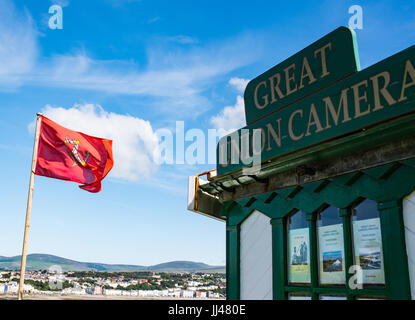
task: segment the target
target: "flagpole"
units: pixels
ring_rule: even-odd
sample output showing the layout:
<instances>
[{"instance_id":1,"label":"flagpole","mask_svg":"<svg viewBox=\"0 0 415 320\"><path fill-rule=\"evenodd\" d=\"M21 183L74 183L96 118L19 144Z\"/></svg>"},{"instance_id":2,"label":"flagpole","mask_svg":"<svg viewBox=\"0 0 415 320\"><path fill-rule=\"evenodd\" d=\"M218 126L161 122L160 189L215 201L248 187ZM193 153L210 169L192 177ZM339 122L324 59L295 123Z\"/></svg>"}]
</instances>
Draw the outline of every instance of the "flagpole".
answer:
<instances>
[{"instance_id":1,"label":"flagpole","mask_svg":"<svg viewBox=\"0 0 415 320\"><path fill-rule=\"evenodd\" d=\"M36 127L33 151L31 170L30 177L28 196L26 216L22 253L21 262L20 279L18 293L18 300L22 300L23 296L24 279L26 264L27 244L29 227L30 225L30 217L31 211L34 186L35 166L36 162L38 145L40 132L41 113L37 113Z\"/></svg>"}]
</instances>

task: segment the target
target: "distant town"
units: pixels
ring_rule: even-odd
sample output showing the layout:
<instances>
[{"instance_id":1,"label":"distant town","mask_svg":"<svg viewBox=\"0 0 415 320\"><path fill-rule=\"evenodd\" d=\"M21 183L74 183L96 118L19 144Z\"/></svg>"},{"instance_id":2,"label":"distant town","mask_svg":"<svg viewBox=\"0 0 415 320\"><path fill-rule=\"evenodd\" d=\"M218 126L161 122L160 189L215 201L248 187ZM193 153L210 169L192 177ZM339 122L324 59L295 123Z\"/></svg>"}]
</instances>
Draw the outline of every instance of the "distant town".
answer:
<instances>
[{"instance_id":1,"label":"distant town","mask_svg":"<svg viewBox=\"0 0 415 320\"><path fill-rule=\"evenodd\" d=\"M58 272L47 270L34 270L25 272L24 297L29 298L40 299L44 298L51 299L77 299L181 299L226 299L226 283L225 274L221 273L186 272L157 272L149 271L127 272L85 271L76 271ZM19 271L6 271L0 271L0 299L13 299L17 297L20 275Z\"/></svg>"}]
</instances>

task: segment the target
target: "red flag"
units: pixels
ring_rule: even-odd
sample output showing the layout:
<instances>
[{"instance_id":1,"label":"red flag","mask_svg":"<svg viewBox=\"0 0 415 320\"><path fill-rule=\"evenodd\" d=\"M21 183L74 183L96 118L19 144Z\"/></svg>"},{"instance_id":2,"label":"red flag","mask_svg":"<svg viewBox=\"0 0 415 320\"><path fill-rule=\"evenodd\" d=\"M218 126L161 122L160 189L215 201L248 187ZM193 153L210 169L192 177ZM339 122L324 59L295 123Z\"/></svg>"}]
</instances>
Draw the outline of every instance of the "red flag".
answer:
<instances>
[{"instance_id":1,"label":"red flag","mask_svg":"<svg viewBox=\"0 0 415 320\"><path fill-rule=\"evenodd\" d=\"M80 188L92 192L99 192L101 189L101 181L113 167L112 140L104 139L90 136L83 133L70 130L59 125L41 115L41 122L36 167L35 174L48 177L81 183Z\"/></svg>"}]
</instances>

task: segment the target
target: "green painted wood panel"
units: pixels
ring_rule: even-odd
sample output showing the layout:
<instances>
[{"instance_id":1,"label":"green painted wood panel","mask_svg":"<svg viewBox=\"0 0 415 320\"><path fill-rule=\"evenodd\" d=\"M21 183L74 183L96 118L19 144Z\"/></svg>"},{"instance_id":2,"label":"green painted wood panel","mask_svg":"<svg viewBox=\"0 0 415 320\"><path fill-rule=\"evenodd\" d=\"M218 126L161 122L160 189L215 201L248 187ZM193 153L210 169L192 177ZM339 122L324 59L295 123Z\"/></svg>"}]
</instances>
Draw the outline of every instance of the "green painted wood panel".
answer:
<instances>
[{"instance_id":1,"label":"green painted wood panel","mask_svg":"<svg viewBox=\"0 0 415 320\"><path fill-rule=\"evenodd\" d=\"M261 156L261 161L274 161L280 156L296 150L303 149L326 141L330 141L386 121L391 121L396 118L415 111L415 45L351 76L297 103L272 114L266 118L222 138L219 142L217 150L217 164L218 176L247 167L252 159L253 152ZM261 137L261 142L257 144L253 143L253 133L255 129L259 129L257 137ZM231 162L232 158L234 163L224 163Z\"/></svg>"}]
</instances>

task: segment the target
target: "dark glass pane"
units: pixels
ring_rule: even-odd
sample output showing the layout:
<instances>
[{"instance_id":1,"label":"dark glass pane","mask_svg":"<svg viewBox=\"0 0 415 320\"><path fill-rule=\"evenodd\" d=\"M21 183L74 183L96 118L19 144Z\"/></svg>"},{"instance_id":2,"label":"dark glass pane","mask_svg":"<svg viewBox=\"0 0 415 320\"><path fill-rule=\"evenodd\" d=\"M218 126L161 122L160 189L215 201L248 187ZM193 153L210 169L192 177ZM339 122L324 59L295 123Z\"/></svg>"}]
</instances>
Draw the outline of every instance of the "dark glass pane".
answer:
<instances>
[{"instance_id":1,"label":"dark glass pane","mask_svg":"<svg viewBox=\"0 0 415 320\"><path fill-rule=\"evenodd\" d=\"M342 223L342 219L339 215L339 209L335 207L331 206L320 212L318 221L318 225L319 227L324 226L334 225Z\"/></svg>"},{"instance_id":2,"label":"dark glass pane","mask_svg":"<svg viewBox=\"0 0 415 320\"><path fill-rule=\"evenodd\" d=\"M353 218L354 221L370 219L375 218L379 218L379 212L377 208L377 202L374 201L369 199L366 199L358 205L356 206L354 211Z\"/></svg>"},{"instance_id":3,"label":"dark glass pane","mask_svg":"<svg viewBox=\"0 0 415 320\"><path fill-rule=\"evenodd\" d=\"M289 229L291 230L296 229L305 228L309 226L309 222L306 219L306 213L303 211L299 211L289 217Z\"/></svg>"}]
</instances>

